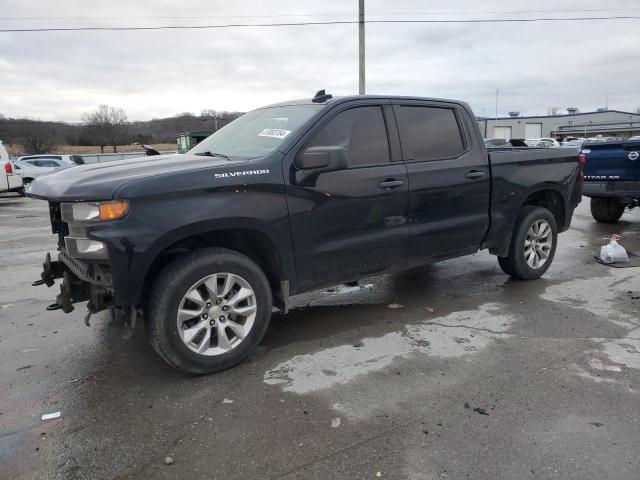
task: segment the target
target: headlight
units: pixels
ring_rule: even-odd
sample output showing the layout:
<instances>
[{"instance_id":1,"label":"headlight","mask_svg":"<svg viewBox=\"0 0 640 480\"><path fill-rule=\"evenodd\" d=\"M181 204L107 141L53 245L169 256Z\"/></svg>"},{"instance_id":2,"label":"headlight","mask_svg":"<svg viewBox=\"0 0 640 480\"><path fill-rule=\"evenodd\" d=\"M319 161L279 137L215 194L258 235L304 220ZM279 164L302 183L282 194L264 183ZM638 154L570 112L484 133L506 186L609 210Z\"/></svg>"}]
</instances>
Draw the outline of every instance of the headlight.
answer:
<instances>
[{"instance_id":1,"label":"headlight","mask_svg":"<svg viewBox=\"0 0 640 480\"><path fill-rule=\"evenodd\" d=\"M126 199L106 202L91 202L61 203L61 214L63 221L68 223L79 222L90 222L111 221L121 219L128 213L129 205Z\"/></svg>"}]
</instances>

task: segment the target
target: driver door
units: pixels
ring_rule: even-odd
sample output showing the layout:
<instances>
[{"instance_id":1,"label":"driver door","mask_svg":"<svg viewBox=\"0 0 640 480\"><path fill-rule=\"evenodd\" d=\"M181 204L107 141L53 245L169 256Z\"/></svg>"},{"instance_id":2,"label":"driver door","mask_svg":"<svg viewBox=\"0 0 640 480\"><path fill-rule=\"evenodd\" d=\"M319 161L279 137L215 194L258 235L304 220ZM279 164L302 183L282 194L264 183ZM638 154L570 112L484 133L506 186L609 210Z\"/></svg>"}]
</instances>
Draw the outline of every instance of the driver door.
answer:
<instances>
[{"instance_id":1,"label":"driver door","mask_svg":"<svg viewBox=\"0 0 640 480\"><path fill-rule=\"evenodd\" d=\"M408 202L408 186L406 165L399 161L392 161L390 144L398 139L388 134L395 130L386 127L393 119L381 104L366 104L358 106L344 107L319 124L304 141L302 148L298 149L296 159L311 147L343 147L346 152L346 166L336 170L317 173L300 170L294 161L289 172L284 173L289 179L287 195L297 271L300 286L327 284L355 278L362 274L378 271L406 259L408 236L407 210Z\"/></svg>"}]
</instances>

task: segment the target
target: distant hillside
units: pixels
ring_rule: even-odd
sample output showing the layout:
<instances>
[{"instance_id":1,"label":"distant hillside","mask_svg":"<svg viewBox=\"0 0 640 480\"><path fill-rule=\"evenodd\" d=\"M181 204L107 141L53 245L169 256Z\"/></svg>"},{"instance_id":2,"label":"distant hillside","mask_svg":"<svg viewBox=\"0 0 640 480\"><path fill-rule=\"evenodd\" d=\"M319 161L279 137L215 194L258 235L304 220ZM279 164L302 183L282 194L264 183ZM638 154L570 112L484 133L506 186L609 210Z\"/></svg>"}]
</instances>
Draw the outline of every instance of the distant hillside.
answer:
<instances>
[{"instance_id":1,"label":"distant hillside","mask_svg":"<svg viewBox=\"0 0 640 480\"><path fill-rule=\"evenodd\" d=\"M155 119L148 121L134 121L128 123L127 134L128 143L138 142L154 144L175 144L177 134L189 131L215 131L216 121L218 129L243 114L239 112L220 112L208 111L200 115L186 113L166 118ZM7 118L0 115L0 139L5 144L14 146L13 150L21 150L20 145L25 137L32 136L36 133L54 137L54 144L75 146L94 145L95 143L88 134L86 127L82 124L74 124L62 122L36 121L38 120Z\"/></svg>"}]
</instances>

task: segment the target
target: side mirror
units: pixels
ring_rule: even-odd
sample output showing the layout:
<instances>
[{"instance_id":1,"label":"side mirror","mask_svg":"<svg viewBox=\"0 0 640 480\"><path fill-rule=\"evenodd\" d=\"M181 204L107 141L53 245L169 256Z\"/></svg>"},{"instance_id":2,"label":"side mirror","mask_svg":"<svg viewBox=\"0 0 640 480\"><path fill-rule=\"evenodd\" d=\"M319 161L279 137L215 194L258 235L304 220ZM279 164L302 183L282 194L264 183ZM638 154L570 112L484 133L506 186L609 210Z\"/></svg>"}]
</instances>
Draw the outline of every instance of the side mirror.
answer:
<instances>
[{"instance_id":1,"label":"side mirror","mask_svg":"<svg viewBox=\"0 0 640 480\"><path fill-rule=\"evenodd\" d=\"M161 155L159 151L152 147L144 144L142 146L145 151L146 156L152 156Z\"/></svg>"},{"instance_id":2,"label":"side mirror","mask_svg":"<svg viewBox=\"0 0 640 480\"><path fill-rule=\"evenodd\" d=\"M347 159L346 148L339 146L320 146L316 147L311 147L305 150L296 160L296 167L308 174L318 173L342 170L347 168Z\"/></svg>"}]
</instances>

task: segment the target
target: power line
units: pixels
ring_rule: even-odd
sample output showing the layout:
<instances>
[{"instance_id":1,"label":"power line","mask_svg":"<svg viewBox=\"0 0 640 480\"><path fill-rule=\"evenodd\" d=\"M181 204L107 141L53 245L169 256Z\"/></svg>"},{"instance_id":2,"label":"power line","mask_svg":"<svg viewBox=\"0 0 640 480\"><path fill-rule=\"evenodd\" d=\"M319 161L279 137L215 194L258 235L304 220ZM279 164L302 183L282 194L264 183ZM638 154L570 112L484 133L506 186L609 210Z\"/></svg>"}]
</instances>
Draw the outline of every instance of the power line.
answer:
<instances>
[{"instance_id":1,"label":"power line","mask_svg":"<svg viewBox=\"0 0 640 480\"><path fill-rule=\"evenodd\" d=\"M189 16L73 16L28 17L16 17L0 16L0 20L101 20L124 19L172 19L176 20L185 19L250 18L274 18L297 17L315 17L358 16L358 12L347 12L339 13L310 14L289 14L267 15L223 15L209 16L205 15ZM579 12L583 13L604 12L633 12L640 11L640 8L603 8L601 9L528 10L475 11L457 11L405 12L378 12L368 13L367 16L395 16L418 15L475 15L507 14L572 13Z\"/></svg>"},{"instance_id":2,"label":"power line","mask_svg":"<svg viewBox=\"0 0 640 480\"><path fill-rule=\"evenodd\" d=\"M0 33L54 32L87 31L141 31L166 30L213 29L235 28L246 27L276 27L299 26L313 26L358 24L358 21L345 20L339 21L293 22L250 24L243 23L211 25L183 25L149 26L101 27L96 26L86 27L57 27L10 29L0 29ZM502 19L471 19L437 20L368 20L364 23L375 24L449 24L472 23L522 23L545 22L580 21L640 20L640 16L610 16L603 17L526 18Z\"/></svg>"}]
</instances>

